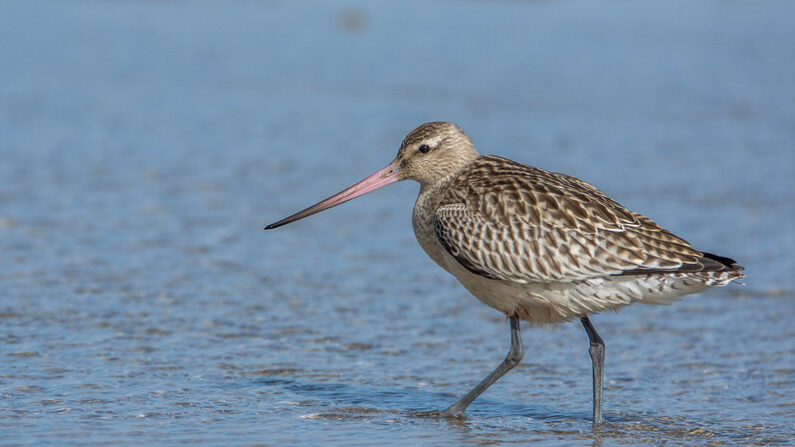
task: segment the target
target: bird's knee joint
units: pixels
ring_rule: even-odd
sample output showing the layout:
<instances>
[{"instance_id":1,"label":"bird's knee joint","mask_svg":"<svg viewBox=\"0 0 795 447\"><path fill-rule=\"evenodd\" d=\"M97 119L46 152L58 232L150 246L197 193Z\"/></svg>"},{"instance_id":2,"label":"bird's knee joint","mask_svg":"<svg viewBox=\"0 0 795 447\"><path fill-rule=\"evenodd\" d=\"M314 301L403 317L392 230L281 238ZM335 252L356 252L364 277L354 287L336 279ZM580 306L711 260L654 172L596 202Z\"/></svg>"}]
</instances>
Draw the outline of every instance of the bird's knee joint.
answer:
<instances>
[{"instance_id":1,"label":"bird's knee joint","mask_svg":"<svg viewBox=\"0 0 795 447\"><path fill-rule=\"evenodd\" d=\"M521 351L515 351L511 350L507 355L505 360L509 365L513 367L517 365L522 361L523 357L523 352Z\"/></svg>"},{"instance_id":2,"label":"bird's knee joint","mask_svg":"<svg viewBox=\"0 0 795 447\"><path fill-rule=\"evenodd\" d=\"M592 357L596 356L603 357L605 352L605 348L604 344L591 344L589 350L589 352Z\"/></svg>"}]
</instances>

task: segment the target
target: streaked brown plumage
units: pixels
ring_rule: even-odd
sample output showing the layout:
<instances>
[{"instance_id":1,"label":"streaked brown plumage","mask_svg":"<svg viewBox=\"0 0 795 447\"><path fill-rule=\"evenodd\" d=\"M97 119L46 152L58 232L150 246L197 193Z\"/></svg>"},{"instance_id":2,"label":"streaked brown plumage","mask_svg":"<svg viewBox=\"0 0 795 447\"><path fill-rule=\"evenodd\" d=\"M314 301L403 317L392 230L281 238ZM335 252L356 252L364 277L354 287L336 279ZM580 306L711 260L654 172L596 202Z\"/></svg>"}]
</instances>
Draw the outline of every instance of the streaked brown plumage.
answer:
<instances>
[{"instance_id":1,"label":"streaked brown plumage","mask_svg":"<svg viewBox=\"0 0 795 447\"><path fill-rule=\"evenodd\" d=\"M389 165L358 184L307 209L265 228L275 228L339 204L395 181L410 179L418 181L421 187L412 218L415 234L421 246L436 263L455 276L478 299L511 317L512 348L503 363L468 394L441 414L460 418L469 404L490 385L519 362L522 352L518 321L522 319L538 325L580 318L589 336L594 369L594 424L601 423L601 394L604 345L588 319L588 315L638 302L664 304L683 296L743 278L742 268L731 259L696 250L686 241L674 235L643 215L628 210L588 183L568 175L550 172L494 156L480 156L468 136L454 123L432 122L421 125L406 136L395 159Z\"/></svg>"},{"instance_id":2,"label":"streaked brown plumage","mask_svg":"<svg viewBox=\"0 0 795 447\"><path fill-rule=\"evenodd\" d=\"M423 184L413 215L414 230L421 245L434 261L453 274L479 299L505 313L538 324L559 322L610 309L616 309L632 302L666 303L688 293L694 293L744 277L733 261L696 250L686 241L672 234L645 216L629 211L588 183L573 177L528 166L496 156L475 156L462 168L432 184ZM457 126L449 123L427 123L408 135L402 144L397 161L409 157L434 133L453 132L460 141L456 144L474 146Z\"/></svg>"}]
</instances>

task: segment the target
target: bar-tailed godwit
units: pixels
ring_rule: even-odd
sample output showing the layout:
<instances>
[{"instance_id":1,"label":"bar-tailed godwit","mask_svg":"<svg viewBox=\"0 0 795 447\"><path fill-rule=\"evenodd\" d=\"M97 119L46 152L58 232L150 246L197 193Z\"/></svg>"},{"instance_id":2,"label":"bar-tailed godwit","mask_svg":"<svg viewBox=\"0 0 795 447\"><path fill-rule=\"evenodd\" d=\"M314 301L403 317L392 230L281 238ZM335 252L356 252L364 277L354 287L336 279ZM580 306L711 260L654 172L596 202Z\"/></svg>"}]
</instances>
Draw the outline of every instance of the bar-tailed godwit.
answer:
<instances>
[{"instance_id":1,"label":"bar-tailed godwit","mask_svg":"<svg viewBox=\"0 0 795 447\"><path fill-rule=\"evenodd\" d=\"M580 319L589 337L593 372L593 425L602 423L602 399L604 344L587 316L636 303L667 304L683 296L744 278L741 267L732 259L700 251L646 217L626 209L593 186L577 178L532 167L497 156L480 156L470 138L454 123L430 121L407 134L393 162L352 187L265 228L270 230L319 212L395 182L409 179L418 181L421 187L412 215L413 230L421 246L434 261L457 278L478 299L510 317L511 348L503 362L467 394L439 414L460 419L472 401L523 359L519 320L539 325Z\"/></svg>"}]
</instances>

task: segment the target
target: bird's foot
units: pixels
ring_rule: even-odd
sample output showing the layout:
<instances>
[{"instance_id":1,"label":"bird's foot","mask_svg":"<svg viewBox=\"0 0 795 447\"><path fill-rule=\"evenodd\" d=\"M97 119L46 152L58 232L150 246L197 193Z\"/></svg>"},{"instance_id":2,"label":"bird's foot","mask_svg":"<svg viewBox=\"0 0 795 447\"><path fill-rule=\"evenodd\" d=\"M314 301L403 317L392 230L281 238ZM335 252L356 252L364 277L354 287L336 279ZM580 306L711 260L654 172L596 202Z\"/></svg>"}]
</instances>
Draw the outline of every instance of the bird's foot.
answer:
<instances>
[{"instance_id":1,"label":"bird's foot","mask_svg":"<svg viewBox=\"0 0 795 447\"><path fill-rule=\"evenodd\" d=\"M594 430L598 430L602 428L607 425L607 421L600 417L598 419L594 419L593 422L592 426Z\"/></svg>"},{"instance_id":2,"label":"bird's foot","mask_svg":"<svg viewBox=\"0 0 795 447\"><path fill-rule=\"evenodd\" d=\"M461 408L455 404L440 412L439 411L439 416L450 419L463 419L466 417L465 412L466 408Z\"/></svg>"},{"instance_id":3,"label":"bird's foot","mask_svg":"<svg viewBox=\"0 0 795 447\"><path fill-rule=\"evenodd\" d=\"M465 411L462 410L454 405L444 410L437 410L417 412L412 413L416 416L421 417L439 418L452 419L456 419L460 420L465 419Z\"/></svg>"}]
</instances>

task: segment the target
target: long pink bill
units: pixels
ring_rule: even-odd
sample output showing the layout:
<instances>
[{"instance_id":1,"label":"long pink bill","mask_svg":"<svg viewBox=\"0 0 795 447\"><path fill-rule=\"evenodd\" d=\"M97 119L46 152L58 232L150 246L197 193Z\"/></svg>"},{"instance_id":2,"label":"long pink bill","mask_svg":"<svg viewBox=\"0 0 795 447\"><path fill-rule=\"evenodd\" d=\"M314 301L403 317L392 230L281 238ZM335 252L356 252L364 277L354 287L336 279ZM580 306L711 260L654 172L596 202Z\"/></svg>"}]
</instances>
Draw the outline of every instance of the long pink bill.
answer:
<instances>
[{"instance_id":1,"label":"long pink bill","mask_svg":"<svg viewBox=\"0 0 795 447\"><path fill-rule=\"evenodd\" d=\"M279 221L265 227L266 230L276 228L315 214L343 203L398 181L398 171L392 163L390 164L365 179L337 194Z\"/></svg>"}]
</instances>

